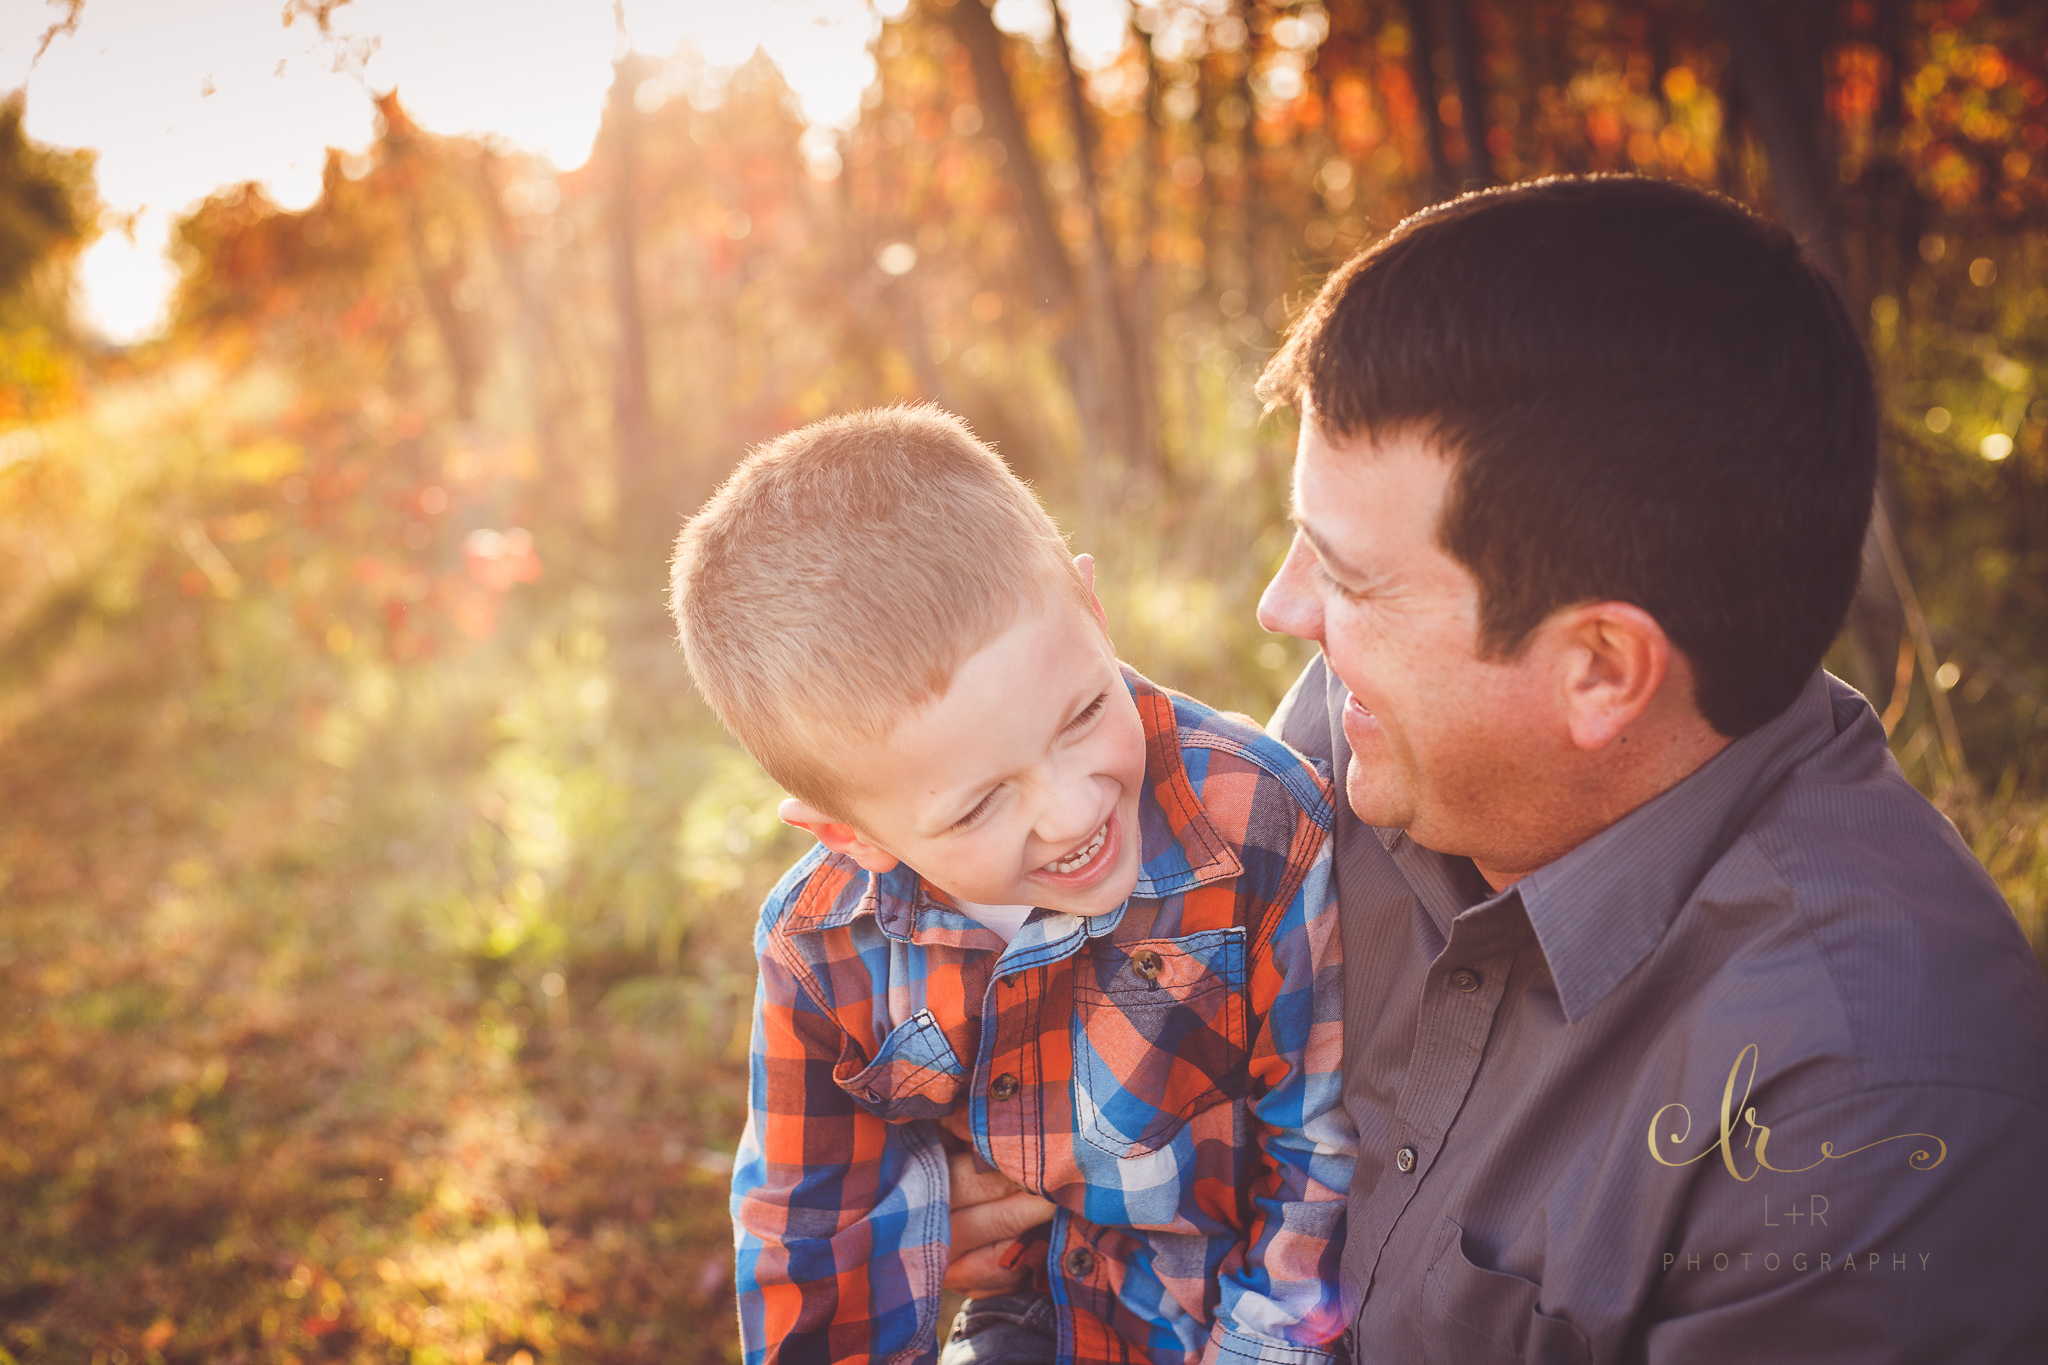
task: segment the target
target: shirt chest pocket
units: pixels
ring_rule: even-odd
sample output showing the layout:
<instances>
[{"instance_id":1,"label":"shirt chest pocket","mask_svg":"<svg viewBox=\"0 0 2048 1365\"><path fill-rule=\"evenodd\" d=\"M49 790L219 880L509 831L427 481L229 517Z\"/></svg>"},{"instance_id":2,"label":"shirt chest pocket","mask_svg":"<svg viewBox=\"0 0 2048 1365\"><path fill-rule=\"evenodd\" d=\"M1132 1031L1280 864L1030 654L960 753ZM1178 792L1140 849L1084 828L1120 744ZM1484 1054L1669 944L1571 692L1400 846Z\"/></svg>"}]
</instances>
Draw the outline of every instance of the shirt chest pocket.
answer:
<instances>
[{"instance_id":1,"label":"shirt chest pocket","mask_svg":"<svg viewBox=\"0 0 2048 1365\"><path fill-rule=\"evenodd\" d=\"M1074 1079L1077 1122L1084 1141L1120 1157L1137 1157L1164 1147L1195 1114L1246 1094L1245 933L1239 926L1178 937L1102 945L1081 960L1075 986Z\"/></svg>"},{"instance_id":2,"label":"shirt chest pocket","mask_svg":"<svg viewBox=\"0 0 2048 1365\"><path fill-rule=\"evenodd\" d=\"M1543 1310L1541 1285L1520 1276L1475 1265L1465 1252L1463 1229L1448 1216L1437 1238L1434 1257L1425 1274L1425 1299L1430 1314L1425 1359L1432 1365L1480 1365L1484 1362L1539 1362L1543 1365L1585 1365L1593 1359L1588 1341L1570 1321Z\"/></svg>"},{"instance_id":3,"label":"shirt chest pocket","mask_svg":"<svg viewBox=\"0 0 2048 1365\"><path fill-rule=\"evenodd\" d=\"M873 1061L868 1063L850 1041L834 1072L835 1081L861 1104L892 1123L937 1118L953 1110L966 1074L945 1034L929 1010L921 1010L893 1029L884 1039Z\"/></svg>"}]
</instances>

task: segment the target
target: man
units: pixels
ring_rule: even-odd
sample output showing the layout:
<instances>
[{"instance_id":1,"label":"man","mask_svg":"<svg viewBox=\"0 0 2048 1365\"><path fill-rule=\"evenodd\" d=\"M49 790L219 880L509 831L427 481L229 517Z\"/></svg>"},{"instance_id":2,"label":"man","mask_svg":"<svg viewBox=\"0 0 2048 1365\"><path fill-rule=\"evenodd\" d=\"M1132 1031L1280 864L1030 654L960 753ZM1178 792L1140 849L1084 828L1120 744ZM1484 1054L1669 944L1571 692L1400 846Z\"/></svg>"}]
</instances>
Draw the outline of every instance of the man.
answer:
<instances>
[{"instance_id":1,"label":"man","mask_svg":"<svg viewBox=\"0 0 2048 1365\"><path fill-rule=\"evenodd\" d=\"M1322 648L1273 721L1291 744L1330 761L1349 798L1336 835L1346 969L1345 1100L1360 1133L1342 1281L1353 1361L2048 1360L2048 990L2012 915L1955 831L1904 782L1868 705L1818 667L1848 608L1873 494L1877 418L1867 362L1837 295L1788 235L1723 199L1664 183L1610 176L1542 182L1465 198L1412 218L1331 278L1265 374L1262 394L1301 410L1292 549L1261 603L1260 621Z\"/></svg>"}]
</instances>

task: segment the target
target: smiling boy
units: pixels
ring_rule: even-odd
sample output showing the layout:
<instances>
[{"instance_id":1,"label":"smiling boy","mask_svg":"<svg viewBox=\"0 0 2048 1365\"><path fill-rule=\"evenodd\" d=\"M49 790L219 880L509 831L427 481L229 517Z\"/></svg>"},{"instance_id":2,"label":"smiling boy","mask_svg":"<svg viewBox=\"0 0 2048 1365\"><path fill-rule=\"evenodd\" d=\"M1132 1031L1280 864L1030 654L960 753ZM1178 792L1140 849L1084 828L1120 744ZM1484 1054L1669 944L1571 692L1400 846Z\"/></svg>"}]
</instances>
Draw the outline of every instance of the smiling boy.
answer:
<instances>
[{"instance_id":1,"label":"smiling boy","mask_svg":"<svg viewBox=\"0 0 2048 1365\"><path fill-rule=\"evenodd\" d=\"M755 452L682 532L672 602L693 676L724 722L790 795L781 814L820 840L771 893L762 911L749 1118L733 1178L741 1328L748 1364L933 1359L948 1241L947 1137L1057 1207L1052 1223L1028 1248L1029 1289L968 1305L946 1351L953 1362L1245 1361L1321 1365L1339 1328L1333 1286L1354 1142L1338 1098L1339 952L1329 871L1330 798L1312 768L1251 724L1157 687L1115 660L1087 557L1075 558L1024 485L957 420L928 407L869 411L804 427Z\"/></svg>"}]
</instances>

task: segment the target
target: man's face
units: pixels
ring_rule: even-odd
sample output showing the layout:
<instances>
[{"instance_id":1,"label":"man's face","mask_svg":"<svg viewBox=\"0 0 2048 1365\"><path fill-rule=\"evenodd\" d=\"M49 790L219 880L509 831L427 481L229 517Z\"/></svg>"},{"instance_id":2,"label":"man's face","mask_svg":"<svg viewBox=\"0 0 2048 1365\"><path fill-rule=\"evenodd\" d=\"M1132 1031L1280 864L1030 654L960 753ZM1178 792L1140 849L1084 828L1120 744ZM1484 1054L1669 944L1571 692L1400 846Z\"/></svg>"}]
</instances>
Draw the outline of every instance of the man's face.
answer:
<instances>
[{"instance_id":1,"label":"man's face","mask_svg":"<svg viewBox=\"0 0 2048 1365\"><path fill-rule=\"evenodd\" d=\"M901 721L880 742L848 741L839 757L859 776L852 818L862 835L957 899L992 905L1024 904L1091 917L1122 905L1135 887L1139 864L1137 809L1147 761L1141 721L1104 632L1077 606L1062 597L1025 616L962 664L942 697Z\"/></svg>"},{"instance_id":2,"label":"man's face","mask_svg":"<svg viewBox=\"0 0 2048 1365\"><path fill-rule=\"evenodd\" d=\"M1520 832L1540 821L1543 759L1570 746L1557 710L1555 676L1536 649L1500 663L1478 658L1479 591L1475 579L1439 545L1436 533L1452 466L1429 445L1414 436L1392 435L1379 444L1330 437L1305 413L1295 463L1293 513L1298 530L1285 562L1262 596L1258 620L1268 629L1314 641L1349 692L1342 723L1353 752L1345 781L1351 808L1368 824L1401 828L1429 849L1507 864Z\"/></svg>"}]
</instances>

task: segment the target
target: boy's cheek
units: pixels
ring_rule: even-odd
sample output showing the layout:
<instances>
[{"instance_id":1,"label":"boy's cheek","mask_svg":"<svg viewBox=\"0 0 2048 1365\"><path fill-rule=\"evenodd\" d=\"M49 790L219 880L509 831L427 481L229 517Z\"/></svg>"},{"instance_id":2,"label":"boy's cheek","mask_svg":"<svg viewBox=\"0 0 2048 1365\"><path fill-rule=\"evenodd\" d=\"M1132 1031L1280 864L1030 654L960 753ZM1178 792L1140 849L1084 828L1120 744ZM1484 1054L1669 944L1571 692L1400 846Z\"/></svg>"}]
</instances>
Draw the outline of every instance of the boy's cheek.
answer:
<instances>
[{"instance_id":1,"label":"boy's cheek","mask_svg":"<svg viewBox=\"0 0 2048 1365\"><path fill-rule=\"evenodd\" d=\"M1115 770L1127 777L1134 775L1141 782L1145 771L1146 737L1143 724L1133 700L1126 696L1114 716L1115 728L1113 739L1118 758Z\"/></svg>"}]
</instances>

